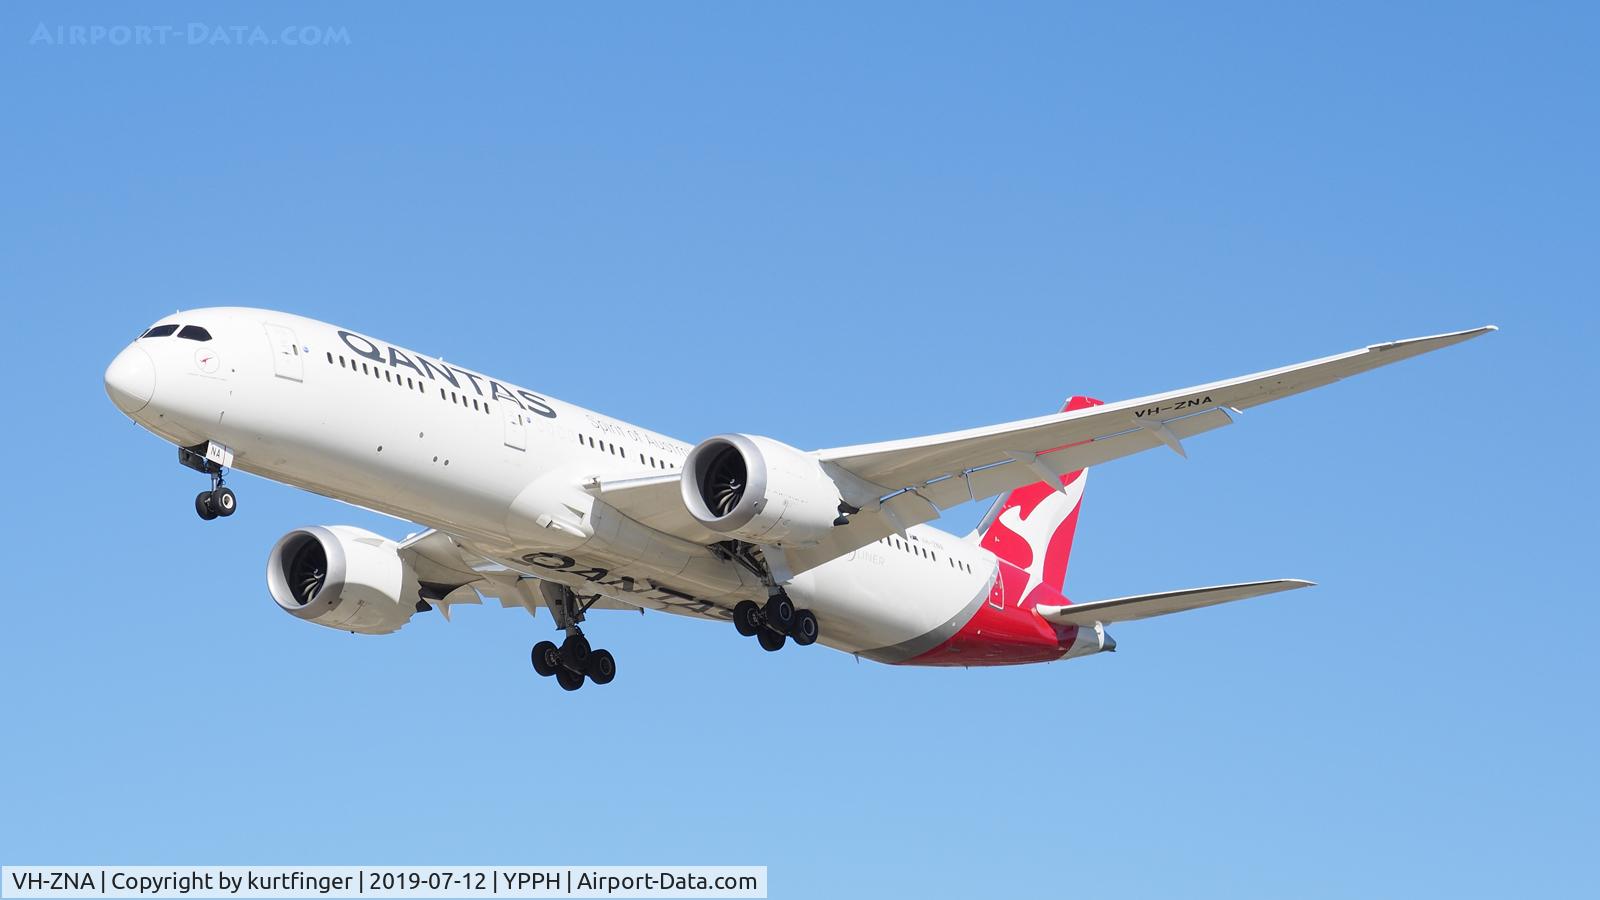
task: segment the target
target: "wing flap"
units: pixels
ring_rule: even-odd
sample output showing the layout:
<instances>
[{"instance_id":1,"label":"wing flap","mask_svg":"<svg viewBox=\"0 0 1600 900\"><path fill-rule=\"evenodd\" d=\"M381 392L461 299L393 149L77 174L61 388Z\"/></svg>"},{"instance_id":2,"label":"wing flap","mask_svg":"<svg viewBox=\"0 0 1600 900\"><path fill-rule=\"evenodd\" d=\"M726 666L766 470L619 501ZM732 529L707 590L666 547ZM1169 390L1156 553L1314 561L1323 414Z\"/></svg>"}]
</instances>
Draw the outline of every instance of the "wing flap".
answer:
<instances>
[{"instance_id":1,"label":"wing flap","mask_svg":"<svg viewBox=\"0 0 1600 900\"><path fill-rule=\"evenodd\" d=\"M1103 463L1159 446L1166 442L1158 429L1140 426L1128 431L1109 435L1039 455L1039 460L1060 474ZM1200 413L1166 420L1159 423L1173 439L1181 440L1234 423L1233 419L1224 408L1213 408Z\"/></svg>"},{"instance_id":2,"label":"wing flap","mask_svg":"<svg viewBox=\"0 0 1600 900\"><path fill-rule=\"evenodd\" d=\"M879 509L851 516L849 525L836 529L818 546L792 549L790 553L795 572L804 571L909 527L938 518L943 509L996 495L1043 479L1040 470L1023 459L1012 457L1000 463L956 476L943 477L883 500ZM1160 445L1163 440L1150 429L1138 428L1121 433L1040 454L1036 460L1056 476ZM1232 419L1224 410L1214 409L1170 421L1169 431L1179 440L1232 423Z\"/></svg>"},{"instance_id":3,"label":"wing flap","mask_svg":"<svg viewBox=\"0 0 1600 900\"><path fill-rule=\"evenodd\" d=\"M1280 579L1156 593L1060 606L1037 606L1036 611L1052 624L1087 626L1137 620L1290 590L1314 586L1313 582L1296 579Z\"/></svg>"}]
</instances>

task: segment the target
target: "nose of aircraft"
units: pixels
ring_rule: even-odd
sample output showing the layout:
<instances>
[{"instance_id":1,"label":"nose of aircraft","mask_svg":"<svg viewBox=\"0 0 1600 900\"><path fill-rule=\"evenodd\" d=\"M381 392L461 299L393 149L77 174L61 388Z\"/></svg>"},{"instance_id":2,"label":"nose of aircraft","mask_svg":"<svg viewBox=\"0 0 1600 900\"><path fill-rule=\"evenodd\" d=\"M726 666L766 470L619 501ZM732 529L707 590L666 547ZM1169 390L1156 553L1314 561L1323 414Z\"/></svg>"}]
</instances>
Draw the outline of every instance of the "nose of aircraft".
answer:
<instances>
[{"instance_id":1,"label":"nose of aircraft","mask_svg":"<svg viewBox=\"0 0 1600 900\"><path fill-rule=\"evenodd\" d=\"M144 408L152 398L155 385L155 368L153 360L144 348L131 344L118 354L107 368L104 378L106 390L110 398L119 409L130 415Z\"/></svg>"}]
</instances>

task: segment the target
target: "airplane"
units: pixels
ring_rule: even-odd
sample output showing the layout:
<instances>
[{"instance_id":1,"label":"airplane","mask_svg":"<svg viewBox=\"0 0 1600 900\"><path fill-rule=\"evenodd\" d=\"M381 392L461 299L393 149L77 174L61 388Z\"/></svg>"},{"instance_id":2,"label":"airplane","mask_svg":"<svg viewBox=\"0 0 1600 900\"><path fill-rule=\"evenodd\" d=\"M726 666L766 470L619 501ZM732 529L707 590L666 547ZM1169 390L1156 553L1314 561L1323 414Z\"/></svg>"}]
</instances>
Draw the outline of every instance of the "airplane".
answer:
<instances>
[{"instance_id":1,"label":"airplane","mask_svg":"<svg viewBox=\"0 0 1600 900\"><path fill-rule=\"evenodd\" d=\"M688 443L374 337L297 315L252 308L206 308L162 317L116 355L104 374L105 389L121 413L178 448L179 462L211 478L194 507L205 521L233 516L239 502L224 476L243 471L424 526L400 541L344 524L291 529L269 551L266 575L269 595L284 612L319 625L360 634L392 634L419 613L490 600L534 614L546 609L563 640L540 640L530 650L533 669L569 691L614 680L617 662L609 651L592 647L581 626L598 610L660 611L728 623L768 651L817 643L869 660L898 665L975 667L1050 662L1115 650L1109 625L1311 586L1305 579L1275 579L1080 602L1064 597L1064 583L1089 467L1158 447L1186 456L1185 440L1232 423L1243 410L1483 335L1495 326L1385 343L1281 368L1113 403L1074 395L1053 415L939 434L820 450L803 450L759 434L725 433ZM996 497L974 531L960 537L928 525L951 506Z\"/></svg>"}]
</instances>

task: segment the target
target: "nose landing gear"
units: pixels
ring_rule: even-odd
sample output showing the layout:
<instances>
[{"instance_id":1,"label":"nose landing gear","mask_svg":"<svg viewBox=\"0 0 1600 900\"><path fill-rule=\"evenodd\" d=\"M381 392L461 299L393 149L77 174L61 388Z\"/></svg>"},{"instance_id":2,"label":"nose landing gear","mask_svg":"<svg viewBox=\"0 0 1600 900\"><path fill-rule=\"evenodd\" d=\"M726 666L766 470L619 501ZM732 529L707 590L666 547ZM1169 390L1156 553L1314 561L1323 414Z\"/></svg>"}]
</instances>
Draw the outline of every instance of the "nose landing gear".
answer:
<instances>
[{"instance_id":1,"label":"nose landing gear","mask_svg":"<svg viewBox=\"0 0 1600 900\"><path fill-rule=\"evenodd\" d=\"M219 517L231 516L237 509L236 495L228 488L222 485L219 477L213 490L199 492L195 499L196 513L204 520L209 521Z\"/></svg>"},{"instance_id":2,"label":"nose landing gear","mask_svg":"<svg viewBox=\"0 0 1600 900\"><path fill-rule=\"evenodd\" d=\"M200 518L207 521L233 515L237 508L237 500L235 494L223 484L226 469L213 458L212 445L208 443L179 449L179 460L182 465L210 476L212 486L210 490L199 493L195 499L195 509ZM231 462L232 453L223 448L215 454Z\"/></svg>"},{"instance_id":3,"label":"nose landing gear","mask_svg":"<svg viewBox=\"0 0 1600 900\"><path fill-rule=\"evenodd\" d=\"M779 588L763 607L750 600L740 601L733 610L734 625L739 634L746 637L755 636L763 649L772 652L780 650L791 637L798 646L806 646L815 643L820 633L817 617L808 609L797 609L788 594Z\"/></svg>"}]
</instances>

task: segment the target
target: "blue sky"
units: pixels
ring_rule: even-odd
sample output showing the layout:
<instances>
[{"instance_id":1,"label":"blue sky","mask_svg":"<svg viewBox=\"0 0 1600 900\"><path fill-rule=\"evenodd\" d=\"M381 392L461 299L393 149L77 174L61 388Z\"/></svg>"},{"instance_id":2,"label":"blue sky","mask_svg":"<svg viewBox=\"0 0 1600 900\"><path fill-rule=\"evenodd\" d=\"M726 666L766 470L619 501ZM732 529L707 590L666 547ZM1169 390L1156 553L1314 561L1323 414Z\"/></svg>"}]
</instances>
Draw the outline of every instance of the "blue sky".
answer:
<instances>
[{"instance_id":1,"label":"blue sky","mask_svg":"<svg viewBox=\"0 0 1600 900\"><path fill-rule=\"evenodd\" d=\"M1439 4L1022 6L520 5L337 7L8 3L0 11L0 82L8 127L0 149L0 287L11 315L4 567L12 579L0 663L0 862L155 864L766 864L773 897L1086 895L1121 897L1579 896L1596 892L1594 481L1597 17L1591 5ZM589 632L620 659L616 683L567 696L529 671L527 648L550 623L487 607L372 640L308 626L272 606L261 573L271 542L302 523L355 523L398 537L406 526L242 475L240 515L207 525L190 508L201 480L113 408L101 390L103 365L146 323L173 309L228 303L274 307L335 321L690 440L739 429L815 448L1040 415L1074 392L1114 400L1410 336L1497 322L1501 333L1247 414L1237 427L1093 472L1066 590L1079 599L1268 577L1307 577L1320 588L1115 629L1119 653L1057 665L981 671L895 670L815 648L769 655L722 627L658 616L597 615ZM341 26L350 41L299 47L190 45L188 25ZM173 25L166 46L38 42L40 25Z\"/></svg>"}]
</instances>

